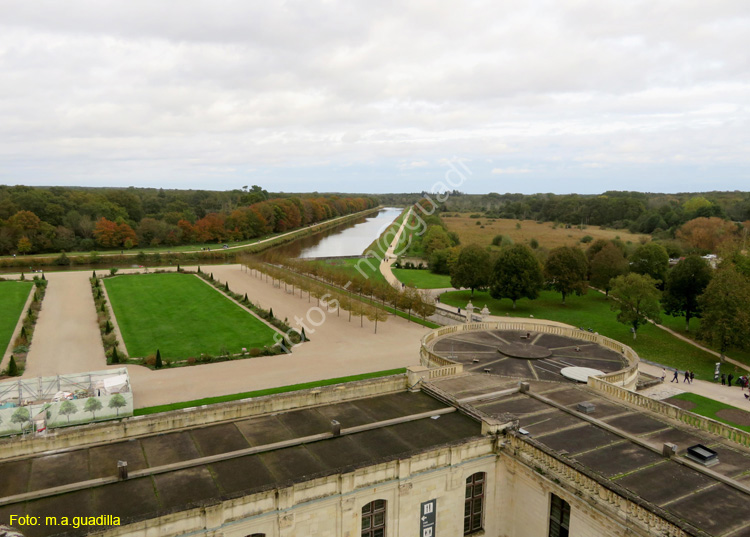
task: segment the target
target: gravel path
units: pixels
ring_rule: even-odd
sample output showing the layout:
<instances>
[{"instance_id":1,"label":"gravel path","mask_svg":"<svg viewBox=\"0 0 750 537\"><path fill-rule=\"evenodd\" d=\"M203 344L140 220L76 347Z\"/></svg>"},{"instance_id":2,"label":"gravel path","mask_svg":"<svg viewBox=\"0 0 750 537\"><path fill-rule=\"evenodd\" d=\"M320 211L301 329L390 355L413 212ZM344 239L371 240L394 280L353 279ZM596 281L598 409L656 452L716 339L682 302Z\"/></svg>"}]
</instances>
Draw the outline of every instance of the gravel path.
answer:
<instances>
[{"instance_id":1,"label":"gravel path","mask_svg":"<svg viewBox=\"0 0 750 537\"><path fill-rule=\"evenodd\" d=\"M45 273L48 283L47 289L35 330L23 377L26 378L100 370L107 366L98 326L94 302L88 278L91 272L85 271L57 272Z\"/></svg>"}]
</instances>

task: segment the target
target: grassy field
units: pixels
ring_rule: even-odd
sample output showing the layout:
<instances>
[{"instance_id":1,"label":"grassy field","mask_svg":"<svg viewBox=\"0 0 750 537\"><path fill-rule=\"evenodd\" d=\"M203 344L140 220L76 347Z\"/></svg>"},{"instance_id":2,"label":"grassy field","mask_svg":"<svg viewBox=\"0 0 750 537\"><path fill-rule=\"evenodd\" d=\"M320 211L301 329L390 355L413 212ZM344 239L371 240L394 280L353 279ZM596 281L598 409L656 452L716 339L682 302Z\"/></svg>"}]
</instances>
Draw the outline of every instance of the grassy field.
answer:
<instances>
[{"instance_id":1,"label":"grassy field","mask_svg":"<svg viewBox=\"0 0 750 537\"><path fill-rule=\"evenodd\" d=\"M505 235L511 238L514 243L522 243L528 245L533 238L537 240L540 246L551 249L560 246L573 246L580 243L581 239L588 235L595 239L614 239L619 237L624 243L631 242L638 245L642 237L648 238L647 235L632 234L626 230L603 230L591 225L583 229L575 228L569 228L549 222L539 223L532 220L527 220L472 218L467 213L457 217L457 216L440 215L448 230L458 233L462 245L475 243L484 246L489 246L496 235ZM520 229L516 226L520 222Z\"/></svg>"},{"instance_id":2,"label":"grassy field","mask_svg":"<svg viewBox=\"0 0 750 537\"><path fill-rule=\"evenodd\" d=\"M476 307L481 308L486 304L493 315L513 316L529 320L530 316L562 322L578 327L591 328L596 332L629 345L644 359L675 368L693 370L698 378L705 380L713 380L715 357L683 341L652 325L641 327L638 332L637 339L633 340L629 327L616 321L616 313L610 310L611 301L606 299L603 294L593 291L583 296L568 296L565 305L561 304L561 294L550 291L543 291L539 299L532 301L525 299L518 301L516 310L512 309L511 301L507 299L502 301L494 299L486 292L476 291L472 300ZM458 307L464 308L470 299L470 291L455 291L442 294L440 298L443 303Z\"/></svg>"},{"instance_id":3,"label":"grassy field","mask_svg":"<svg viewBox=\"0 0 750 537\"><path fill-rule=\"evenodd\" d=\"M255 391L201 399L178 403L141 408L134 411L134 415L144 415L211 404L233 401L254 397L258 397L275 394L301 390L355 381L401 374L406 372L405 368L395 369L363 374L317 381Z\"/></svg>"},{"instance_id":4,"label":"grassy field","mask_svg":"<svg viewBox=\"0 0 750 537\"><path fill-rule=\"evenodd\" d=\"M709 348L718 352L718 348L706 342L697 339L697 335L700 328L701 322L701 318L695 318L691 319L689 332L685 330L685 321L684 317L674 317L662 314L662 324L681 335L689 338L705 347ZM750 365L750 350L742 350L732 349L726 352L727 356Z\"/></svg>"},{"instance_id":5,"label":"grassy field","mask_svg":"<svg viewBox=\"0 0 750 537\"><path fill-rule=\"evenodd\" d=\"M450 280L450 276L446 275L435 274L425 269L392 269L393 273L398 280L407 285L420 289L432 289L447 288L451 287Z\"/></svg>"},{"instance_id":6,"label":"grassy field","mask_svg":"<svg viewBox=\"0 0 750 537\"><path fill-rule=\"evenodd\" d=\"M732 406L692 393L683 393L672 397L669 399L678 399L693 402L696 406L690 409L691 412L725 423L731 426L745 431L750 432L750 426L739 424L721 417L716 414L723 410L728 410L732 412L745 412ZM746 412L745 422L750 422L750 413Z\"/></svg>"},{"instance_id":7,"label":"grassy field","mask_svg":"<svg viewBox=\"0 0 750 537\"><path fill-rule=\"evenodd\" d=\"M224 350L237 354L243 348L270 346L274 344L272 329L193 275L172 273L168 274L127 275L103 279L130 357L143 357L154 354L158 348L163 358L178 358L197 357L202 353L214 355L224 354Z\"/></svg>"},{"instance_id":8,"label":"grassy field","mask_svg":"<svg viewBox=\"0 0 750 537\"><path fill-rule=\"evenodd\" d=\"M379 269L379 263L377 259L373 258L366 261L365 260L352 258L353 259L328 259L319 261L315 261L315 263L323 264L330 267L334 267L352 277L362 277L363 273L374 282L385 283L386 281ZM362 272L356 268L358 265Z\"/></svg>"},{"instance_id":9,"label":"grassy field","mask_svg":"<svg viewBox=\"0 0 750 537\"><path fill-rule=\"evenodd\" d=\"M23 311L24 305L29 295L33 283L28 281L0 281L0 359L7 348L14 330Z\"/></svg>"}]
</instances>

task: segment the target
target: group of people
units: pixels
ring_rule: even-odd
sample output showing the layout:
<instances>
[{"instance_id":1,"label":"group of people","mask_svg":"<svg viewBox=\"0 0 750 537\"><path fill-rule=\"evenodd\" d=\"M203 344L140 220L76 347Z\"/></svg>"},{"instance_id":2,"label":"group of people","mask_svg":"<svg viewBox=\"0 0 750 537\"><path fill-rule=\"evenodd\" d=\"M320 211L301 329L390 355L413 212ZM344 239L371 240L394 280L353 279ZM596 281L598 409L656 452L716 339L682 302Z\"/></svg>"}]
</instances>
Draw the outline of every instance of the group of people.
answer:
<instances>
[{"instance_id":1,"label":"group of people","mask_svg":"<svg viewBox=\"0 0 750 537\"><path fill-rule=\"evenodd\" d=\"M723 385L732 386L732 383L735 378L733 374L725 375L723 372L721 375L721 384ZM746 375L736 377L736 385L738 385L744 389L748 387L748 384L750 380Z\"/></svg>"},{"instance_id":2,"label":"group of people","mask_svg":"<svg viewBox=\"0 0 750 537\"><path fill-rule=\"evenodd\" d=\"M695 378L694 372L689 370L685 370L684 373L683 383L687 383L692 384L692 382ZM675 382L679 383L679 370L675 369L672 380L669 382ZM666 377L666 370L667 369L663 368L662 377L662 381L664 381Z\"/></svg>"}]
</instances>

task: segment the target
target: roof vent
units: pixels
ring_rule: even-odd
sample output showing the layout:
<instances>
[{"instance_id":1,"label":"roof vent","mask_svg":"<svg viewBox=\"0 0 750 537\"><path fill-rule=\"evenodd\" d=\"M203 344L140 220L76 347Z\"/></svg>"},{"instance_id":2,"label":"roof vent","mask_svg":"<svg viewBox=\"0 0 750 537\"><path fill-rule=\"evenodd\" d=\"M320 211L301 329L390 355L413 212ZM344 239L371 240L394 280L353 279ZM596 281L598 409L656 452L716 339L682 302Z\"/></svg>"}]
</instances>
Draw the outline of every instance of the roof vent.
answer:
<instances>
[{"instance_id":1,"label":"roof vent","mask_svg":"<svg viewBox=\"0 0 750 537\"><path fill-rule=\"evenodd\" d=\"M677 449L677 445L676 445L672 443L665 443L663 444L662 455L665 457L670 458L676 455Z\"/></svg>"},{"instance_id":2,"label":"roof vent","mask_svg":"<svg viewBox=\"0 0 750 537\"><path fill-rule=\"evenodd\" d=\"M341 432L341 423L336 420L331 420L331 427L333 436L340 436Z\"/></svg>"},{"instance_id":3,"label":"roof vent","mask_svg":"<svg viewBox=\"0 0 750 537\"><path fill-rule=\"evenodd\" d=\"M718 453L716 451L712 450L701 444L697 444L688 448L686 456L690 459L705 466L712 466L719 463Z\"/></svg>"},{"instance_id":4,"label":"roof vent","mask_svg":"<svg viewBox=\"0 0 750 537\"><path fill-rule=\"evenodd\" d=\"M589 414L594 412L595 410L595 406L593 403L589 402L585 401L587 402L581 402L577 404L577 410L582 413Z\"/></svg>"}]
</instances>

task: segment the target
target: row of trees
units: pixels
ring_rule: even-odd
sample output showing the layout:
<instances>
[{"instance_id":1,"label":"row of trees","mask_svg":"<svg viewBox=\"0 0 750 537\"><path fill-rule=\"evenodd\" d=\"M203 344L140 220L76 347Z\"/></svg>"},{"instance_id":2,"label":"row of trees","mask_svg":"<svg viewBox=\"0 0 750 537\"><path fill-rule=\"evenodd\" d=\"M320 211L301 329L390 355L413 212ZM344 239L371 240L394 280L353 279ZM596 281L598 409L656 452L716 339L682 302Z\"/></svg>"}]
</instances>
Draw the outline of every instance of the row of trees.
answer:
<instances>
[{"instance_id":1,"label":"row of trees","mask_svg":"<svg viewBox=\"0 0 750 537\"><path fill-rule=\"evenodd\" d=\"M659 321L662 313L684 318L689 332L691 319L703 317L699 337L716 345L722 354L730 347L745 347L750 339L750 259L738 250L724 260L717 270L712 269L704 258L694 255L683 258L671 269L666 249L655 242L639 246L626 258L623 245L618 241L598 240L585 252L578 248L565 246L552 250L543 262L528 246L517 244L504 248L494 258L490 251L477 245L463 247L451 269L451 285L472 290L486 288L494 299L511 299L514 309L517 299L536 299L544 287L561 293L563 303L569 294L585 295L590 285L604 290L615 297L612 308L618 311L618 321L631 326L635 337L638 328L650 320Z\"/></svg>"},{"instance_id":2,"label":"row of trees","mask_svg":"<svg viewBox=\"0 0 750 537\"><path fill-rule=\"evenodd\" d=\"M121 248L162 246L250 239L272 233L281 232L375 207L378 203L375 198L308 195L272 197L259 187L233 193L209 193L205 196L187 196L183 190L170 192L128 189L34 189L27 187L0 187L0 255L81 250L88 251L98 248ZM206 199L213 199L213 203L204 203ZM164 203L151 203L161 199Z\"/></svg>"},{"instance_id":3,"label":"row of trees","mask_svg":"<svg viewBox=\"0 0 750 537\"><path fill-rule=\"evenodd\" d=\"M287 258L272 252L264 255L264 266L257 260L250 260L248 266L267 272L276 266L278 271L272 276L290 284L296 282L297 288L301 286L315 297L316 292L321 296L327 293L338 300L338 307L351 311L346 305L351 303L351 307L358 308L356 301L365 305L378 303L382 306L388 306L405 312L409 321L412 315L425 319L435 313L435 307L431 300L418 290L412 287L406 286L399 290L384 281L379 281L320 263ZM382 312L382 308L375 307ZM299 278L293 280L288 278Z\"/></svg>"}]
</instances>

